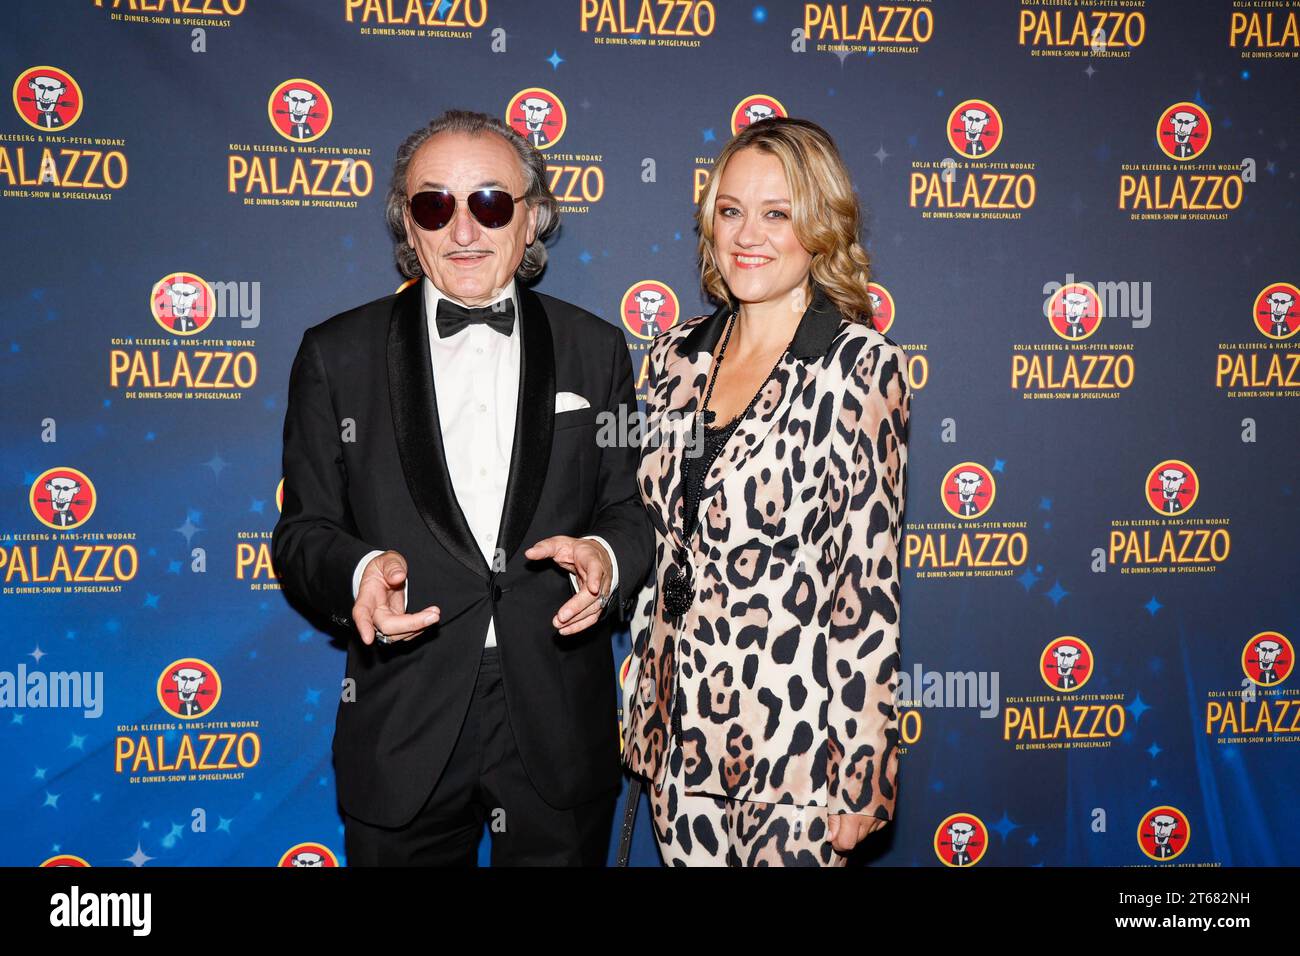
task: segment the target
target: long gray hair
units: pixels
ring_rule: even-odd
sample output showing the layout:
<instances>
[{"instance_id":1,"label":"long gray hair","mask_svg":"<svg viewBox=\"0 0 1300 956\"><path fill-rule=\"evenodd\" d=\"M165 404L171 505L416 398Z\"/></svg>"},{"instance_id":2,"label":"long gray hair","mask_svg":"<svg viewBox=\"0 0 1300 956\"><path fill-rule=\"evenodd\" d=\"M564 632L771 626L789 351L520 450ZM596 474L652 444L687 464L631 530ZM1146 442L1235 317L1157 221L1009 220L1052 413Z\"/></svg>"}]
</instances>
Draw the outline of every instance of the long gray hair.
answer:
<instances>
[{"instance_id":1,"label":"long gray hair","mask_svg":"<svg viewBox=\"0 0 1300 956\"><path fill-rule=\"evenodd\" d=\"M404 214L409 201L406 184L409 166L417 150L434 135L443 132L457 132L472 135L491 133L501 136L517 153L524 176L526 205L537 208L537 226L535 239L526 249L516 273L518 280L530 280L541 273L547 261L546 241L559 227L559 205L548 185L544 157L506 123L484 113L461 110L449 110L408 136L398 149L385 207L386 220L395 243L394 254L397 267L406 278L419 278L423 272L415 250L407 240Z\"/></svg>"}]
</instances>

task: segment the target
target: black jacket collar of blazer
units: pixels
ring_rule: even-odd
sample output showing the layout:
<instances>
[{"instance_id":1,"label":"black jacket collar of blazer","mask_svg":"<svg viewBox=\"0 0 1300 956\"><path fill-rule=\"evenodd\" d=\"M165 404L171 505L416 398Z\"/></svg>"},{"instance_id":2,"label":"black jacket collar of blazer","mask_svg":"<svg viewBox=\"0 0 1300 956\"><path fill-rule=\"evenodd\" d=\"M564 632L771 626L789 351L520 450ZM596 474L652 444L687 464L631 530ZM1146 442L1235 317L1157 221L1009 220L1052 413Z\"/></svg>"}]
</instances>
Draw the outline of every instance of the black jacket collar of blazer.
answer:
<instances>
[{"instance_id":1,"label":"black jacket collar of blazer","mask_svg":"<svg viewBox=\"0 0 1300 956\"><path fill-rule=\"evenodd\" d=\"M795 358L806 360L822 358L827 354L842 322L842 315L821 286L815 282L812 300L802 316L788 351ZM727 318L735 307L734 301L721 304L707 319L695 326L683 339L678 348L681 354L688 355L713 351L725 329Z\"/></svg>"},{"instance_id":2,"label":"black jacket collar of blazer","mask_svg":"<svg viewBox=\"0 0 1300 956\"><path fill-rule=\"evenodd\" d=\"M496 570L486 562L457 501L448 470L436 400L421 279L395 295L389 326L387 354L390 402L397 445L406 482L420 516L440 543L457 559L482 577L491 578ZM530 289L518 284L521 369L513 447L498 539L506 563L518 549L537 508L548 470L553 434L556 373L553 340L548 317L539 297Z\"/></svg>"}]
</instances>

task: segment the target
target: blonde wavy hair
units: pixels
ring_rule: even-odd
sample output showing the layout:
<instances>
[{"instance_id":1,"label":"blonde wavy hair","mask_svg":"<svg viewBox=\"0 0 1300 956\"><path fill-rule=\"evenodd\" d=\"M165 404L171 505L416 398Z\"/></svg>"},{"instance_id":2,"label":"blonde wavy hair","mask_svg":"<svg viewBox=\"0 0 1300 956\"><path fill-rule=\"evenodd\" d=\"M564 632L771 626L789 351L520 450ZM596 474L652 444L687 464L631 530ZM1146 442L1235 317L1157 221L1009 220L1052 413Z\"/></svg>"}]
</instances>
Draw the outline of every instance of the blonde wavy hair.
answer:
<instances>
[{"instance_id":1,"label":"blonde wavy hair","mask_svg":"<svg viewBox=\"0 0 1300 956\"><path fill-rule=\"evenodd\" d=\"M822 287L847 321L866 323L873 313L867 287L870 275L869 256L859 241L862 213L846 167L833 139L820 125L804 119L773 117L746 126L729 141L715 160L696 212L702 280L706 293L717 302L734 301L717 264L713 227L718 186L728 160L739 151L750 147L775 156L781 162L791 194L792 224L797 239L811 255L810 273L814 282Z\"/></svg>"}]
</instances>

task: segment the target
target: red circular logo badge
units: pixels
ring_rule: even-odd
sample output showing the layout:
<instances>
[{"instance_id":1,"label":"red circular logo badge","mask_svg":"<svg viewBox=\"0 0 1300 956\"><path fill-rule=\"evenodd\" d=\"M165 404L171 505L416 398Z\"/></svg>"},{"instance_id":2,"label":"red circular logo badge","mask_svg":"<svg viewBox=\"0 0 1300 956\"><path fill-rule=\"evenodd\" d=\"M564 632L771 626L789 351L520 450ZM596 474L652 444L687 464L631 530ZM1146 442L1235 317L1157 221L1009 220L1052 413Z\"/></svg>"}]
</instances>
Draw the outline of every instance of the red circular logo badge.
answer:
<instances>
[{"instance_id":1,"label":"red circular logo badge","mask_svg":"<svg viewBox=\"0 0 1300 956\"><path fill-rule=\"evenodd\" d=\"M1040 659L1040 675L1046 684L1054 690L1064 692L1076 691L1086 684L1093 671L1094 659L1089 646L1078 637L1067 635L1053 640L1045 647Z\"/></svg>"},{"instance_id":2,"label":"red circular logo badge","mask_svg":"<svg viewBox=\"0 0 1300 956\"><path fill-rule=\"evenodd\" d=\"M1243 671L1248 679L1260 686L1269 687L1281 685L1292 673L1294 666L1294 649L1288 638L1276 631L1265 631L1256 634L1248 641L1242 651L1241 660Z\"/></svg>"},{"instance_id":3,"label":"red circular logo badge","mask_svg":"<svg viewBox=\"0 0 1300 956\"><path fill-rule=\"evenodd\" d=\"M208 662L195 658L176 660L165 668L158 679L157 696L164 709L172 716L186 720L191 720L205 717L214 710L221 696L222 686L218 672Z\"/></svg>"},{"instance_id":4,"label":"red circular logo badge","mask_svg":"<svg viewBox=\"0 0 1300 956\"><path fill-rule=\"evenodd\" d=\"M1138 826L1137 837L1139 845L1145 855L1153 860L1166 861L1176 858L1186 849L1190 839L1190 825L1186 815L1173 806L1160 806L1151 809L1143 817Z\"/></svg>"},{"instance_id":5,"label":"red circular logo badge","mask_svg":"<svg viewBox=\"0 0 1300 956\"><path fill-rule=\"evenodd\" d=\"M1091 286L1075 283L1064 285L1051 296L1048 305L1049 321L1054 332L1060 337L1069 341L1081 341L1091 336L1099 326L1103 316L1100 298Z\"/></svg>"},{"instance_id":6,"label":"red circular logo badge","mask_svg":"<svg viewBox=\"0 0 1300 956\"><path fill-rule=\"evenodd\" d=\"M872 304L872 325L878 332L885 333L892 327L895 316L895 304L891 293L881 284L874 282L868 282L868 295Z\"/></svg>"},{"instance_id":7,"label":"red circular logo badge","mask_svg":"<svg viewBox=\"0 0 1300 956\"><path fill-rule=\"evenodd\" d=\"M1188 512L1199 496L1199 483L1196 473L1188 463L1171 458L1158 464L1149 472L1146 482L1146 499L1152 509L1165 516L1179 515Z\"/></svg>"},{"instance_id":8,"label":"red circular logo badge","mask_svg":"<svg viewBox=\"0 0 1300 956\"><path fill-rule=\"evenodd\" d=\"M296 78L282 82L271 92L267 107L269 120L277 132L286 139L296 142L310 142L320 138L328 129L332 122L333 114L331 101L322 87L310 80Z\"/></svg>"},{"instance_id":9,"label":"red circular logo badge","mask_svg":"<svg viewBox=\"0 0 1300 956\"><path fill-rule=\"evenodd\" d=\"M731 118L731 131L733 136L742 129L760 120L775 117L785 117L789 115L782 103L774 97L766 94L751 94L740 101L733 110Z\"/></svg>"},{"instance_id":10,"label":"red circular logo badge","mask_svg":"<svg viewBox=\"0 0 1300 956\"><path fill-rule=\"evenodd\" d=\"M216 303L213 291L206 281L194 273L174 272L162 278L153 286L150 297L150 309L154 319L163 329L173 334L187 336L199 334L212 322L216 312Z\"/></svg>"},{"instance_id":11,"label":"red circular logo badge","mask_svg":"<svg viewBox=\"0 0 1300 956\"><path fill-rule=\"evenodd\" d=\"M1211 124L1207 112L1198 105L1188 102L1178 102L1169 107L1162 113L1157 125L1156 137L1158 146L1170 158L1181 161L1196 159L1204 152L1211 138Z\"/></svg>"},{"instance_id":12,"label":"red circular logo badge","mask_svg":"<svg viewBox=\"0 0 1300 956\"><path fill-rule=\"evenodd\" d=\"M1253 306L1253 317L1256 328L1267 337L1280 340L1290 338L1300 327L1300 289L1295 284L1284 282L1276 282L1264 288L1255 298Z\"/></svg>"},{"instance_id":13,"label":"red circular logo badge","mask_svg":"<svg viewBox=\"0 0 1300 956\"><path fill-rule=\"evenodd\" d=\"M968 99L957 105L949 115L947 125L947 137L950 147L958 154L968 159L984 159L996 151L1002 139L1003 127L999 112L990 102L978 99Z\"/></svg>"},{"instance_id":14,"label":"red circular logo badge","mask_svg":"<svg viewBox=\"0 0 1300 956\"><path fill-rule=\"evenodd\" d=\"M678 300L672 289L666 284L657 280L642 280L629 287L622 297L620 303L620 314L626 329L639 339L650 340L677 323L680 313Z\"/></svg>"},{"instance_id":15,"label":"red circular logo badge","mask_svg":"<svg viewBox=\"0 0 1300 956\"><path fill-rule=\"evenodd\" d=\"M339 866L337 858L333 852L323 844L314 842L305 842L293 846L283 854L277 867L318 868L334 868Z\"/></svg>"},{"instance_id":16,"label":"red circular logo badge","mask_svg":"<svg viewBox=\"0 0 1300 956\"><path fill-rule=\"evenodd\" d=\"M944 819L936 829L933 842L934 851L944 865L958 868L972 866L980 862L988 847L987 828L977 816L967 813L955 813Z\"/></svg>"},{"instance_id":17,"label":"red circular logo badge","mask_svg":"<svg viewBox=\"0 0 1300 956\"><path fill-rule=\"evenodd\" d=\"M79 527L91 517L97 505L97 495L94 485L84 473L74 468L61 466L46 470L36 478L29 490L29 504L34 515L45 526L58 530L68 530Z\"/></svg>"},{"instance_id":18,"label":"red circular logo badge","mask_svg":"<svg viewBox=\"0 0 1300 956\"><path fill-rule=\"evenodd\" d=\"M543 88L535 87L521 90L512 97L506 111L506 122L529 143L540 150L548 149L559 142L567 128L567 112L562 102L556 94Z\"/></svg>"},{"instance_id":19,"label":"red circular logo badge","mask_svg":"<svg viewBox=\"0 0 1300 956\"><path fill-rule=\"evenodd\" d=\"M944 476L941 486L941 499L946 510L956 517L967 519L981 518L991 509L996 493L996 483L990 470L975 462L967 461L952 467Z\"/></svg>"},{"instance_id":20,"label":"red circular logo badge","mask_svg":"<svg viewBox=\"0 0 1300 956\"><path fill-rule=\"evenodd\" d=\"M15 80L12 93L14 106L19 115L28 125L45 132L66 131L80 118L83 103L80 87L70 74L63 70L49 66L36 66L24 71Z\"/></svg>"}]
</instances>

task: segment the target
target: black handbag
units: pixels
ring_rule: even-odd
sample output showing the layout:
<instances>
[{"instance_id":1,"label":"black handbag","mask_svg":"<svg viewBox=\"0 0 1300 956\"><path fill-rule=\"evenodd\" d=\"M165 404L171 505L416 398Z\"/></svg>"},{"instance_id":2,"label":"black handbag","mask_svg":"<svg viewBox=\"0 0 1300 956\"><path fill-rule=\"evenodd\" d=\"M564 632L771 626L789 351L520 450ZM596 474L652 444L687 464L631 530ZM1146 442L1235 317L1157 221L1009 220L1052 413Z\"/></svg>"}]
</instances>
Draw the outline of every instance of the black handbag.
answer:
<instances>
[{"instance_id":1,"label":"black handbag","mask_svg":"<svg viewBox=\"0 0 1300 956\"><path fill-rule=\"evenodd\" d=\"M633 776L628 788L626 803L622 825L620 831L620 838L616 866L621 867L628 866L631 840L639 805L643 779L639 776Z\"/></svg>"}]
</instances>

